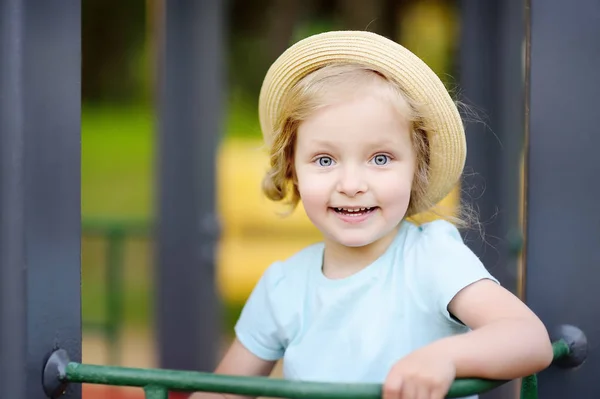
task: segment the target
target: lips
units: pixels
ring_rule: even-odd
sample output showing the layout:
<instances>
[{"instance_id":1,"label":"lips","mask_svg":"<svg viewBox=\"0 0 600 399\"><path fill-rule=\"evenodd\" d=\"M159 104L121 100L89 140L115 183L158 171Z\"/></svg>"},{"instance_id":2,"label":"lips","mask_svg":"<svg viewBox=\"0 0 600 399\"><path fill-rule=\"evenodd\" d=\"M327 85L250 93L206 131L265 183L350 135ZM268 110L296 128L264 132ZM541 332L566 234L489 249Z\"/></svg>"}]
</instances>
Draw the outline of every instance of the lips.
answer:
<instances>
[{"instance_id":1,"label":"lips","mask_svg":"<svg viewBox=\"0 0 600 399\"><path fill-rule=\"evenodd\" d=\"M336 215L338 219L347 225L360 226L365 222L371 218L380 207L332 207L329 208L332 213Z\"/></svg>"},{"instance_id":2,"label":"lips","mask_svg":"<svg viewBox=\"0 0 600 399\"><path fill-rule=\"evenodd\" d=\"M378 207L332 207L332 208L336 213L347 216L356 216L356 217L373 212Z\"/></svg>"}]
</instances>

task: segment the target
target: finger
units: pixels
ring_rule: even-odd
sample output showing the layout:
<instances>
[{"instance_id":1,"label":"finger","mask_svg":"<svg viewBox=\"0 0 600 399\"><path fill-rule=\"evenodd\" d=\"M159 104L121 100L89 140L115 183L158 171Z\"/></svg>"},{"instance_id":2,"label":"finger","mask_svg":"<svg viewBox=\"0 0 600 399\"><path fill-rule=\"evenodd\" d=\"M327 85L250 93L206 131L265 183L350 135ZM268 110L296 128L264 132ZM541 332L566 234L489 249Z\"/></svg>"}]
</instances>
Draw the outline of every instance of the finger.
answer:
<instances>
[{"instance_id":1,"label":"finger","mask_svg":"<svg viewBox=\"0 0 600 399\"><path fill-rule=\"evenodd\" d=\"M447 393L448 390L443 387L439 388L440 387L437 387L432 390L431 391L428 397L430 399L445 399L448 392Z\"/></svg>"},{"instance_id":2,"label":"finger","mask_svg":"<svg viewBox=\"0 0 600 399\"><path fill-rule=\"evenodd\" d=\"M403 399L419 399L418 385L413 382L405 381L402 387L402 390L400 398Z\"/></svg>"},{"instance_id":3,"label":"finger","mask_svg":"<svg viewBox=\"0 0 600 399\"><path fill-rule=\"evenodd\" d=\"M388 377L384 384L383 388L382 397L384 399L401 399L402 392L403 386L403 381L401 377L396 377L392 375Z\"/></svg>"},{"instance_id":4,"label":"finger","mask_svg":"<svg viewBox=\"0 0 600 399\"><path fill-rule=\"evenodd\" d=\"M430 394L431 390L429 386L425 385L419 385L417 388L415 399L430 399Z\"/></svg>"}]
</instances>

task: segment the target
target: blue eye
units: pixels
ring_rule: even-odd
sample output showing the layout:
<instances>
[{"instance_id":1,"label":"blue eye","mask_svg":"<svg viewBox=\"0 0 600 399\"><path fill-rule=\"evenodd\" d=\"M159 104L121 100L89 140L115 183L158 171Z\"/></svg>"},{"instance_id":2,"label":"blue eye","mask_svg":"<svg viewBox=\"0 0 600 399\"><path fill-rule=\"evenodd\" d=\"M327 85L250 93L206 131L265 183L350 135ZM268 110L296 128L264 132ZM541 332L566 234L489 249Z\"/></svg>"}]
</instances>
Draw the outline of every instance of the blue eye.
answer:
<instances>
[{"instance_id":1,"label":"blue eye","mask_svg":"<svg viewBox=\"0 0 600 399\"><path fill-rule=\"evenodd\" d=\"M332 165L333 163L332 157L324 156L323 157L319 157L317 160L318 165L320 166L327 167Z\"/></svg>"},{"instance_id":2,"label":"blue eye","mask_svg":"<svg viewBox=\"0 0 600 399\"><path fill-rule=\"evenodd\" d=\"M390 157L386 155L381 154L374 156L373 160L376 165L381 166L386 164L390 161Z\"/></svg>"}]
</instances>

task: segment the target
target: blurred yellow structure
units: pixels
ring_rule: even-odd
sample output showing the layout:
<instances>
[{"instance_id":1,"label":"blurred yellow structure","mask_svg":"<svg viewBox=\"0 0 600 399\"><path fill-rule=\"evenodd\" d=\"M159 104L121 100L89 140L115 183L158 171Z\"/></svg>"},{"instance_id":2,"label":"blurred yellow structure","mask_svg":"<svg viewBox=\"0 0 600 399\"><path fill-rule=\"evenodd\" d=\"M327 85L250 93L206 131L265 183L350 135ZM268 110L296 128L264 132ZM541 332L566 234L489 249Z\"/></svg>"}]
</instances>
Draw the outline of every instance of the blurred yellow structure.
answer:
<instances>
[{"instance_id":1,"label":"blurred yellow structure","mask_svg":"<svg viewBox=\"0 0 600 399\"><path fill-rule=\"evenodd\" d=\"M218 204L223 229L217 255L217 274L218 288L222 299L227 303L240 303L244 302L263 272L273 261L285 259L305 246L320 240L321 236L318 230L313 226L300 205L291 215L285 217L280 214L286 210L285 206L268 200L261 192L261 182L268 165L268 156L260 141L238 140L226 140L219 149L217 170ZM458 198L456 189L442 204L444 208L453 209ZM419 216L418 221L431 220L430 215Z\"/></svg>"}]
</instances>

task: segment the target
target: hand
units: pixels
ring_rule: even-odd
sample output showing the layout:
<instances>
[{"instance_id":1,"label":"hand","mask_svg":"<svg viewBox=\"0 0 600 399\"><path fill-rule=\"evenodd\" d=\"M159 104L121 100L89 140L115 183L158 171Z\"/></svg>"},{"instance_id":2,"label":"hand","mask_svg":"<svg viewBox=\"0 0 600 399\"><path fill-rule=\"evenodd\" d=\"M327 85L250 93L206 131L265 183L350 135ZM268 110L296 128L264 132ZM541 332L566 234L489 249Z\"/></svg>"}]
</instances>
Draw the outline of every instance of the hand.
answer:
<instances>
[{"instance_id":1,"label":"hand","mask_svg":"<svg viewBox=\"0 0 600 399\"><path fill-rule=\"evenodd\" d=\"M446 356L432 348L425 347L412 353L399 361L392 367L383 386L383 399L443 399L447 394L456 376L456 368L453 362Z\"/></svg>"}]
</instances>

